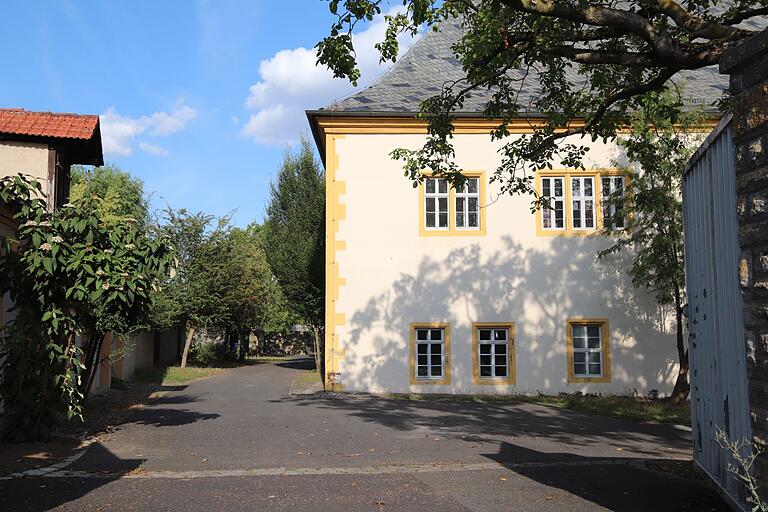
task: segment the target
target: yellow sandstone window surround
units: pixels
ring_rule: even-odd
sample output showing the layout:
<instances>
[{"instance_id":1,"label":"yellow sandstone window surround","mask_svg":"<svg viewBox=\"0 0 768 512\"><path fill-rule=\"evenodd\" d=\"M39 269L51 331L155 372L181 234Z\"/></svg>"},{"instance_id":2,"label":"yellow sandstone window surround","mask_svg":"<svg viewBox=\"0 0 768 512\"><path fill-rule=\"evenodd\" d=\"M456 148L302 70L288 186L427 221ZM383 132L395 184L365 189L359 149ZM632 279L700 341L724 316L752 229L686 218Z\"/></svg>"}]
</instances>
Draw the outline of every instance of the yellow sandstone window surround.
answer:
<instances>
[{"instance_id":1,"label":"yellow sandstone window surround","mask_svg":"<svg viewBox=\"0 0 768 512\"><path fill-rule=\"evenodd\" d=\"M607 383L611 381L611 346L609 326L608 320L603 318L568 318L566 328L568 375L567 383Z\"/></svg>"},{"instance_id":2,"label":"yellow sandstone window surround","mask_svg":"<svg viewBox=\"0 0 768 512\"><path fill-rule=\"evenodd\" d=\"M467 178L463 188L458 190L451 187L445 179L426 176L419 188L419 230L420 236L482 236L486 234L486 181L484 172L467 171L463 173Z\"/></svg>"},{"instance_id":3,"label":"yellow sandstone window surround","mask_svg":"<svg viewBox=\"0 0 768 512\"><path fill-rule=\"evenodd\" d=\"M539 197L549 197L549 205L538 209L536 213L536 231L538 236L567 235L581 236L594 234L609 222L618 228L624 228L623 202L628 186L628 180L620 169L591 169L586 171L563 169L564 170L538 171L536 178L536 190Z\"/></svg>"},{"instance_id":4,"label":"yellow sandstone window surround","mask_svg":"<svg viewBox=\"0 0 768 512\"><path fill-rule=\"evenodd\" d=\"M515 352L514 348L515 328L514 323L473 323L472 327L473 355L473 378L475 384L500 385L510 385L515 384Z\"/></svg>"},{"instance_id":5,"label":"yellow sandstone window surround","mask_svg":"<svg viewBox=\"0 0 768 512\"><path fill-rule=\"evenodd\" d=\"M410 384L415 385L429 384L444 385L450 384L450 327L448 323L439 322L435 323L410 323Z\"/></svg>"}]
</instances>

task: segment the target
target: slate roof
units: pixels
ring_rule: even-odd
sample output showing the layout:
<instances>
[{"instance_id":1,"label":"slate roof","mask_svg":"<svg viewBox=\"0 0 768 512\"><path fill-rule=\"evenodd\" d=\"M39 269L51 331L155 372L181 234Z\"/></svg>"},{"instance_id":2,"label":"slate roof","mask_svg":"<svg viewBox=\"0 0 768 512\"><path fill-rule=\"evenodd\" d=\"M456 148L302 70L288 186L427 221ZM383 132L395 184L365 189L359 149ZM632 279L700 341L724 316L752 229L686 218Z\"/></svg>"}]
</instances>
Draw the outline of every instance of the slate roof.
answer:
<instances>
[{"instance_id":1,"label":"slate roof","mask_svg":"<svg viewBox=\"0 0 768 512\"><path fill-rule=\"evenodd\" d=\"M429 31L419 40L395 63L393 67L367 88L314 112L318 114L329 113L360 113L395 114L417 113L421 101L440 92L444 84L465 77L460 63L453 54L450 48L461 36L463 30L458 20L441 22L439 31ZM687 102L715 112L714 104L728 87L728 76L720 75L716 66L678 73L673 80L682 85ZM519 95L520 114L536 114L535 101L540 92L536 77L529 74ZM490 97L489 92L478 90L464 103L463 114L480 114ZM574 71L572 75L572 83L579 83L585 79ZM521 78L524 72L516 69L511 73Z\"/></svg>"}]
</instances>

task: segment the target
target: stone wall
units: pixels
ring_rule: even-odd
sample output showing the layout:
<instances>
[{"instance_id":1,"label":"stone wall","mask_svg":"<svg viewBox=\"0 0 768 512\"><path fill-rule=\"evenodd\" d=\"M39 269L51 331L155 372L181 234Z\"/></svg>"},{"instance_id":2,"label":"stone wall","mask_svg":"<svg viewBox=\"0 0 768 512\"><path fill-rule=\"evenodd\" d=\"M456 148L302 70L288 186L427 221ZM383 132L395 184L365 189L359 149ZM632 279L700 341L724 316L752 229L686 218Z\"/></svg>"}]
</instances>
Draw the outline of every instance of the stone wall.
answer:
<instances>
[{"instance_id":1,"label":"stone wall","mask_svg":"<svg viewBox=\"0 0 768 512\"><path fill-rule=\"evenodd\" d=\"M734 141L736 149L737 197L739 225L739 239L741 252L739 268L743 296L747 355L747 368L750 409L754 443L768 451L768 151L768 59L768 31L764 31L725 55L720 64L721 73L729 73L732 99ZM764 452L755 464L756 475L762 483L762 495L768 497L768 452Z\"/></svg>"}]
</instances>

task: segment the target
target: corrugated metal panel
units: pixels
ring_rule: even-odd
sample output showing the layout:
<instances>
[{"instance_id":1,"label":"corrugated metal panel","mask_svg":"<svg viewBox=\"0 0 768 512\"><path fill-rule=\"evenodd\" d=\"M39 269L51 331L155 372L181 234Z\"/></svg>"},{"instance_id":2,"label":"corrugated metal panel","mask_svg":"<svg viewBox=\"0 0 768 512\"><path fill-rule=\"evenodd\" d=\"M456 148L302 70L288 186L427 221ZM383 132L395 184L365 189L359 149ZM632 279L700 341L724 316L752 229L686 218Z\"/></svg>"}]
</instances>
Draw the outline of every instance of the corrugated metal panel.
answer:
<instances>
[{"instance_id":1,"label":"corrugated metal panel","mask_svg":"<svg viewBox=\"0 0 768 512\"><path fill-rule=\"evenodd\" d=\"M689 322L689 338L691 373L691 391L695 461L721 489L726 491L739 503L745 503L742 486L727 469L729 457L716 441L717 430L724 430L731 440L752 439L747 394L746 361L742 303L738 274L738 226L736 211L735 159L730 116L722 121L693 157L684 177L683 188L686 266Z\"/></svg>"}]
</instances>

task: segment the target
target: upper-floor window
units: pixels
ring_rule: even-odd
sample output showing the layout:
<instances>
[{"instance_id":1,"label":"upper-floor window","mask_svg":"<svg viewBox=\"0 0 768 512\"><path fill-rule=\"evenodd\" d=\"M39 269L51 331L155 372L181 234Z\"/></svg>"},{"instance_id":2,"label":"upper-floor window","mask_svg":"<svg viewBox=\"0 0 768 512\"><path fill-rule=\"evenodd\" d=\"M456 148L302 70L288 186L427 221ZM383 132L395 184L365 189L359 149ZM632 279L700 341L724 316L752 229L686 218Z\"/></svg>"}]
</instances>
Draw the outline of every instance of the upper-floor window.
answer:
<instances>
[{"instance_id":1,"label":"upper-floor window","mask_svg":"<svg viewBox=\"0 0 768 512\"><path fill-rule=\"evenodd\" d=\"M593 233L603 227L624 228L626 223L625 212L625 199L627 191L626 178L615 170L577 170L549 171L542 171L537 178L537 192L542 199L542 207L537 211L536 230L539 235L568 234L584 235Z\"/></svg>"},{"instance_id":2,"label":"upper-floor window","mask_svg":"<svg viewBox=\"0 0 768 512\"><path fill-rule=\"evenodd\" d=\"M465 173L466 179L461 187L453 188L445 178L425 177L420 188L420 207L421 211L419 231L422 236L439 235L485 235L485 187L483 173Z\"/></svg>"},{"instance_id":3,"label":"upper-floor window","mask_svg":"<svg viewBox=\"0 0 768 512\"><path fill-rule=\"evenodd\" d=\"M455 209L456 215L455 217L457 229L479 229L480 211L480 203L479 178L468 178L463 187L455 191Z\"/></svg>"},{"instance_id":4,"label":"upper-floor window","mask_svg":"<svg viewBox=\"0 0 768 512\"><path fill-rule=\"evenodd\" d=\"M564 229L564 177L542 177L541 182L542 196L549 198L549 203L542 208L542 227L545 229Z\"/></svg>"},{"instance_id":5,"label":"upper-floor window","mask_svg":"<svg viewBox=\"0 0 768 512\"><path fill-rule=\"evenodd\" d=\"M594 181L593 177L570 177L571 187L572 215L572 227L575 229L593 229L595 226L595 215L594 206L595 202L594 189Z\"/></svg>"},{"instance_id":6,"label":"upper-floor window","mask_svg":"<svg viewBox=\"0 0 768 512\"><path fill-rule=\"evenodd\" d=\"M424 183L425 191L424 197L425 201L425 225L427 229L442 229L447 230L449 227L448 207L449 203L449 189L448 182L444 179L427 178Z\"/></svg>"},{"instance_id":7,"label":"upper-floor window","mask_svg":"<svg viewBox=\"0 0 768 512\"><path fill-rule=\"evenodd\" d=\"M624 177L620 176L605 176L601 178L601 197L603 221L603 225L608 228L621 229L625 227L624 210L624 196L625 192L624 181Z\"/></svg>"}]
</instances>

